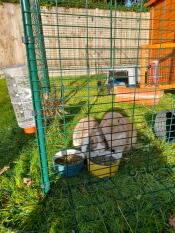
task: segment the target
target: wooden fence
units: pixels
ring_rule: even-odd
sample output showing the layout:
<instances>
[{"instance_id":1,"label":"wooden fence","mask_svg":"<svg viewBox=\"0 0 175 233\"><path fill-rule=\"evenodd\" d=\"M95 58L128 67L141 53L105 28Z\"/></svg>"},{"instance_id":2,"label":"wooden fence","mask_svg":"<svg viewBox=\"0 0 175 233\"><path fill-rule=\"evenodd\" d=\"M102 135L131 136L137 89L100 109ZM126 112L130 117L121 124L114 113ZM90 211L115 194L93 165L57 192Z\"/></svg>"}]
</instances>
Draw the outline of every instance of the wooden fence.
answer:
<instances>
[{"instance_id":1,"label":"wooden fence","mask_svg":"<svg viewBox=\"0 0 175 233\"><path fill-rule=\"evenodd\" d=\"M45 37L46 53L49 67L60 67L60 59L61 61L61 65L66 76L66 70L72 68L74 70L83 68L87 66L87 55L89 59L89 67L106 67L110 66L110 51L111 43L110 39L111 33L111 28L110 13L108 10L92 9L88 10L88 17L86 17L86 9L48 8L43 7L42 12L43 30ZM150 13L123 12L113 11L112 28L112 41L114 65L123 64L131 64L136 63L139 56L138 47L144 44L147 44L149 39L149 23ZM0 5L0 19L1 23L0 32L0 67L5 67L12 64L25 63L25 47L22 43L22 22L20 5L8 4ZM60 40L58 44L58 34L59 33ZM88 48L88 56L87 53L87 46ZM88 26L88 33L87 30L87 24ZM88 41L87 38L87 32L88 34Z\"/></svg>"}]
</instances>

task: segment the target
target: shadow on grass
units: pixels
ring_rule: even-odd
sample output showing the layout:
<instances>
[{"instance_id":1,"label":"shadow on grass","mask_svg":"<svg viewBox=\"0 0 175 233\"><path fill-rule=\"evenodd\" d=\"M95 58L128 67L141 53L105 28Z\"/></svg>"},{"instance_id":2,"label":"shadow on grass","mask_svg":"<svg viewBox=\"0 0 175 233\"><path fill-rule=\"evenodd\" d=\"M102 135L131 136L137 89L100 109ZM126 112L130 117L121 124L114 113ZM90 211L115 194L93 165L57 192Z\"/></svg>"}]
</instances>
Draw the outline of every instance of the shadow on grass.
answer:
<instances>
[{"instance_id":1,"label":"shadow on grass","mask_svg":"<svg viewBox=\"0 0 175 233\"><path fill-rule=\"evenodd\" d=\"M30 143L34 141L35 136L27 135L24 134L22 129L15 127L14 128L12 124L6 131L7 132L0 132L0 168L1 168L6 165L8 165L12 168L14 166L14 162L17 160L20 153L23 149L26 146Z\"/></svg>"},{"instance_id":2,"label":"shadow on grass","mask_svg":"<svg viewBox=\"0 0 175 233\"><path fill-rule=\"evenodd\" d=\"M14 225L12 229L19 229L19 232L56 233L87 233L91 232L96 233L114 233L119 232L123 233L132 232L136 233L159 232L171 232L167 221L169 213L175 210L174 206L175 200L175 188L173 184L173 174L171 169L166 162L166 157L162 156L162 150L154 144L148 147L136 148L124 156L117 175L110 179L100 179L90 176L85 168L78 177L56 179L52 182L52 186L50 191L35 207L32 212ZM8 222L4 224L7 228L12 226ZM150 141L146 137L144 141ZM139 136L145 137L143 134Z\"/></svg>"},{"instance_id":3,"label":"shadow on grass","mask_svg":"<svg viewBox=\"0 0 175 233\"><path fill-rule=\"evenodd\" d=\"M65 101L65 103L69 102L69 100L77 94L82 88L83 87L85 87L87 85L88 81L81 81L81 84L79 80L77 80L75 81L70 82L68 89L66 92L67 92L64 97Z\"/></svg>"}]
</instances>

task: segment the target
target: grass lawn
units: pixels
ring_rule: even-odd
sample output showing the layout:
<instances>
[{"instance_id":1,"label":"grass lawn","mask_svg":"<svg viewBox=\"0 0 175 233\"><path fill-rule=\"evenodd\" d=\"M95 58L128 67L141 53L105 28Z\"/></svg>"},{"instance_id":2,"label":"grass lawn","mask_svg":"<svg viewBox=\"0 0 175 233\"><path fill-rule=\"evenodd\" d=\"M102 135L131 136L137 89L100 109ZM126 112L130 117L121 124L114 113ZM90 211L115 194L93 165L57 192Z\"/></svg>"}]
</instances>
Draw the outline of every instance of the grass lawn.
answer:
<instances>
[{"instance_id":1,"label":"grass lawn","mask_svg":"<svg viewBox=\"0 0 175 233\"><path fill-rule=\"evenodd\" d=\"M64 147L71 148L72 144L72 132L74 123L89 112L98 119L101 119L104 112L111 109L111 96L104 96L104 90L100 90L100 95L97 97L96 83L93 77L89 87L87 78L78 81L73 79L64 81L65 86L64 93L64 110L69 113L61 119L55 118L51 124L47 126L47 144L49 163L50 175L52 182L52 187L51 191L48 195L43 196L40 189L40 174L34 136L24 136L20 128L18 128L4 81L0 80L1 93L0 94L0 168L6 165L10 166L9 170L0 176L0 216L1 222L0 226L1 232L7 232L70 233L76 232L85 233L118 233L136 232L145 233L160 232L169 233L174 231L168 223L169 216L175 214L175 176L174 145L159 141L155 137L151 128L151 114L168 107L174 107L170 93L165 95L159 106L147 108L137 106L134 111L134 119L138 132L138 147L124 156L119 170L116 176L109 180L99 180L90 176L86 169L77 177L64 179L53 173L51 160L54 153ZM133 106L129 105L114 104L113 108L122 111L124 108L127 115L131 115L133 111ZM23 184L23 178L27 176L32 176L33 184L30 188ZM87 105L87 92L91 97ZM65 127L61 124L66 121ZM66 136L60 133L65 132Z\"/></svg>"}]
</instances>

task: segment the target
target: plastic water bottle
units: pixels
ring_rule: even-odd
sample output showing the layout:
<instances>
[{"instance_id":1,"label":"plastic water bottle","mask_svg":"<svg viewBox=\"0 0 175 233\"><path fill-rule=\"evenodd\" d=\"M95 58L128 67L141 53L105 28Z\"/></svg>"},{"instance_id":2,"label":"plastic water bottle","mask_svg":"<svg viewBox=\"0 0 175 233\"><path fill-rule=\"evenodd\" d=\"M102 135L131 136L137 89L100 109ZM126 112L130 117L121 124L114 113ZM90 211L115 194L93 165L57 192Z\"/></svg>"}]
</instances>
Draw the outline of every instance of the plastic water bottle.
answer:
<instances>
[{"instance_id":1,"label":"plastic water bottle","mask_svg":"<svg viewBox=\"0 0 175 233\"><path fill-rule=\"evenodd\" d=\"M16 117L19 127L23 128L26 134L27 133L34 133L35 131L35 123L33 114L32 97L29 80L27 72L27 67L24 65L14 65L3 69L3 71L6 77L7 85L9 92L11 100Z\"/></svg>"}]
</instances>

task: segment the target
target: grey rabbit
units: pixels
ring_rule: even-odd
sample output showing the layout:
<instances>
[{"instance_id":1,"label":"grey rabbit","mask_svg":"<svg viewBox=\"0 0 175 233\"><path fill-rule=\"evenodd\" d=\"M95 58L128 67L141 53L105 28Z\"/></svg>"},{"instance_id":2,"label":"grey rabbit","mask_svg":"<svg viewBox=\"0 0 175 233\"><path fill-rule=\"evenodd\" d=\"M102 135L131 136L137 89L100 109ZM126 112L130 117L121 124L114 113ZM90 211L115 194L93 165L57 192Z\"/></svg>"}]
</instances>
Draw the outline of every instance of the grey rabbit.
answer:
<instances>
[{"instance_id":1,"label":"grey rabbit","mask_svg":"<svg viewBox=\"0 0 175 233\"><path fill-rule=\"evenodd\" d=\"M122 154L124 151L128 151L131 147L131 145L136 143L137 137L137 133L133 125L133 123L130 123L127 118L121 115L120 113L116 112L106 112L100 124L100 127L102 131L108 145L108 148L115 151L116 155L118 153Z\"/></svg>"}]
</instances>

